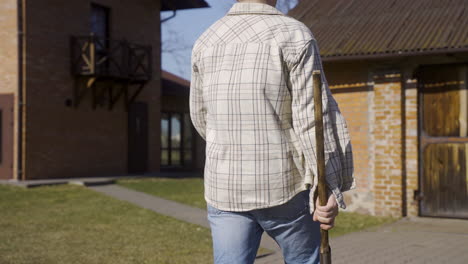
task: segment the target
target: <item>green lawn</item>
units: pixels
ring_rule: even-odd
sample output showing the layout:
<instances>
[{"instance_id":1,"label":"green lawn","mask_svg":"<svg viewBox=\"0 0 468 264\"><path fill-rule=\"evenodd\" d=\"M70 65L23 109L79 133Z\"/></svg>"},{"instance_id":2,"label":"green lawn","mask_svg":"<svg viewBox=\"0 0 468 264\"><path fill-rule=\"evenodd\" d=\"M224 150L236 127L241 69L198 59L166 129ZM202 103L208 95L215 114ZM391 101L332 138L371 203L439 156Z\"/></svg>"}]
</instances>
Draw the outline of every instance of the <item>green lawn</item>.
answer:
<instances>
[{"instance_id":1,"label":"green lawn","mask_svg":"<svg viewBox=\"0 0 468 264\"><path fill-rule=\"evenodd\" d=\"M159 178L151 178L147 179L134 179L118 180L118 184L129 188L183 203L200 208L206 209L206 203L204 199L203 188L203 179L199 178L185 178L181 179ZM397 219L386 217L377 217L348 212L340 212L336 220L334 229L329 230L330 236L337 236L352 232L354 232L394 221Z\"/></svg>"},{"instance_id":2,"label":"green lawn","mask_svg":"<svg viewBox=\"0 0 468 264\"><path fill-rule=\"evenodd\" d=\"M204 188L203 185L203 179L199 178L184 178L180 179L164 178L149 178L147 179L130 179L116 181L118 182L116 183L125 187L157 196L172 200L199 208L206 209L206 204L203 193Z\"/></svg>"},{"instance_id":3,"label":"green lawn","mask_svg":"<svg viewBox=\"0 0 468 264\"><path fill-rule=\"evenodd\" d=\"M73 263L99 264L140 263L176 264L187 263L212 263L211 239L209 230L146 210L125 202L114 199L80 186L66 185L25 189L17 187L0 185L0 263L7 264L32 263L36 264Z\"/></svg>"},{"instance_id":4,"label":"green lawn","mask_svg":"<svg viewBox=\"0 0 468 264\"><path fill-rule=\"evenodd\" d=\"M208 229L167 217L122 201L111 198L81 186L67 185L40 187L29 189L0 185L0 263L5 264L35 263L40 264L71 263L104 263L156 263L161 264L212 263L211 237ZM121 185L205 209L202 179L140 179L118 181ZM337 217L337 226L331 230L331 235L335 236L390 222L392 218L381 218L342 212ZM258 254L267 253L262 248Z\"/></svg>"}]
</instances>

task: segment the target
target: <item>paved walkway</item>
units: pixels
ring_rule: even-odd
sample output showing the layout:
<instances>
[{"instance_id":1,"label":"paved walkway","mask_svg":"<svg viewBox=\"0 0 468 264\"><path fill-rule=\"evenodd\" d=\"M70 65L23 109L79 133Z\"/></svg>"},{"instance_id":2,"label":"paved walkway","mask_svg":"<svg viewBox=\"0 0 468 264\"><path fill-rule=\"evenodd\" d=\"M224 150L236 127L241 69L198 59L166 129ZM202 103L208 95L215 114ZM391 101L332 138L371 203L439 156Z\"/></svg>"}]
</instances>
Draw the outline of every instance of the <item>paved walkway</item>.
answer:
<instances>
[{"instance_id":1,"label":"paved walkway","mask_svg":"<svg viewBox=\"0 0 468 264\"><path fill-rule=\"evenodd\" d=\"M393 263L397 264L408 263L440 263L463 264L468 263L468 220L459 220L428 218L416 218L412 219L403 219L397 222L384 226L350 234L331 239L332 256L334 264L344 263L349 264L360 264ZM162 214L209 228L206 216L206 211L129 189L116 185L89 186L94 190L135 204ZM268 235L262 237L261 247L275 251L272 255L257 256L256 264L283 264L282 254L276 243Z\"/></svg>"},{"instance_id":2,"label":"paved walkway","mask_svg":"<svg viewBox=\"0 0 468 264\"><path fill-rule=\"evenodd\" d=\"M334 264L347 263L393 263L397 264L406 263L438 263L464 264L468 263L468 220L464 220L429 218L421 218L403 219L392 224L370 230L348 234L331 240L331 242Z\"/></svg>"},{"instance_id":3,"label":"paved walkway","mask_svg":"<svg viewBox=\"0 0 468 264\"><path fill-rule=\"evenodd\" d=\"M0 184L17 186L27 188L49 185L72 184L82 185L87 186L108 184L112 184L117 180L126 179L149 178L162 178L160 177L169 178L193 178L191 177L199 178L204 176L198 172L156 172L154 173L148 173L136 175L127 175L129 174L111 176L105 177L95 177L73 178L60 178L52 179L30 180L24 180L20 181L11 179L12 180L8 180L0 179Z\"/></svg>"}]
</instances>

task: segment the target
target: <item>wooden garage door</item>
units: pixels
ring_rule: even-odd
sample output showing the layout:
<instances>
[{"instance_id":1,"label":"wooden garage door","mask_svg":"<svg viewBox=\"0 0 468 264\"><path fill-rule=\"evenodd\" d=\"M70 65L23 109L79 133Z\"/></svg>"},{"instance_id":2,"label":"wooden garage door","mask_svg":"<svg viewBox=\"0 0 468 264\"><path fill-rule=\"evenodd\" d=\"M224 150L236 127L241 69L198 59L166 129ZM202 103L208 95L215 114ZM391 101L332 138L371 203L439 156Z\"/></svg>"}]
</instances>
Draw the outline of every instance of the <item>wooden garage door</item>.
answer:
<instances>
[{"instance_id":1,"label":"wooden garage door","mask_svg":"<svg viewBox=\"0 0 468 264\"><path fill-rule=\"evenodd\" d=\"M420 214L424 216L453 217L458 218L468 218L468 175L467 171L468 149L468 98L466 81L467 77L467 65L456 64L458 65L443 65L422 67L418 73L419 96L420 154L420 184L421 192Z\"/></svg>"},{"instance_id":2,"label":"wooden garage door","mask_svg":"<svg viewBox=\"0 0 468 264\"><path fill-rule=\"evenodd\" d=\"M12 94L0 94L0 179L13 179L13 98L14 98Z\"/></svg>"}]
</instances>

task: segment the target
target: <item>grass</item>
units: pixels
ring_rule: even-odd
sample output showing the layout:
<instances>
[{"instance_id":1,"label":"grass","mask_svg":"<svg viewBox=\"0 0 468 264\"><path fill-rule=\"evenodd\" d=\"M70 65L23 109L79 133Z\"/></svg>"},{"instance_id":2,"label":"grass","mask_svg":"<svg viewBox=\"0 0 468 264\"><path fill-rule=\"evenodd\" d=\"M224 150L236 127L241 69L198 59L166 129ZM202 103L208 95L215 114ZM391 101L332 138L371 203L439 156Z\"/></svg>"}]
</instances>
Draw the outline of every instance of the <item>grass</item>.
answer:
<instances>
[{"instance_id":1,"label":"grass","mask_svg":"<svg viewBox=\"0 0 468 264\"><path fill-rule=\"evenodd\" d=\"M167 199L175 201L206 210L206 203L203 194L203 180L199 178L186 178L180 179L158 178L156 179L139 179L121 180L117 181L117 184L132 189ZM271 253L271 251L260 247L257 255L261 255Z\"/></svg>"},{"instance_id":2,"label":"grass","mask_svg":"<svg viewBox=\"0 0 468 264\"><path fill-rule=\"evenodd\" d=\"M202 178L185 178L181 179L161 178L151 178L149 179L133 179L119 180L118 184L128 188L172 200L199 208L206 209L206 204L203 191L204 190ZM341 211L336 219L335 226L329 233L331 237L335 237L349 233L354 232L392 222L396 220L396 219L388 217L378 217L372 216L349 212L345 212Z\"/></svg>"},{"instance_id":3,"label":"grass","mask_svg":"<svg viewBox=\"0 0 468 264\"><path fill-rule=\"evenodd\" d=\"M365 229L377 227L381 225L386 224L393 222L397 220L396 218L388 217L378 217L372 216L351 212L339 212L339 213L336 219L334 228L329 231L331 237L341 236L345 234L363 230Z\"/></svg>"},{"instance_id":4,"label":"grass","mask_svg":"<svg viewBox=\"0 0 468 264\"><path fill-rule=\"evenodd\" d=\"M179 264L186 263L212 263L211 237L208 229L157 214L151 211L106 196L80 186L62 185L29 189L10 186L0 186L0 263L5 264L12 263L16 264L29 263L41 264L68 263L104 264L137 263Z\"/></svg>"},{"instance_id":5,"label":"grass","mask_svg":"<svg viewBox=\"0 0 468 264\"><path fill-rule=\"evenodd\" d=\"M149 178L147 179L126 179L117 181L117 184L132 189L168 199L203 209L206 209L206 204L203 192L204 188L203 183L203 179L199 178L183 178L179 179L165 178Z\"/></svg>"},{"instance_id":6,"label":"grass","mask_svg":"<svg viewBox=\"0 0 468 264\"><path fill-rule=\"evenodd\" d=\"M0 263L11 264L35 263L40 264L71 263L102 264L139 263L178 264L193 263L212 263L212 247L209 229L157 214L149 210L138 207L126 202L114 199L81 186L67 185L40 187L29 189L0 185ZM121 180L117 183L127 187L204 209L206 205L203 195L203 179L158 179ZM391 218L375 217L353 213L340 212L334 229L329 232L332 237L391 222ZM260 249L258 254L268 253L266 249Z\"/></svg>"}]
</instances>

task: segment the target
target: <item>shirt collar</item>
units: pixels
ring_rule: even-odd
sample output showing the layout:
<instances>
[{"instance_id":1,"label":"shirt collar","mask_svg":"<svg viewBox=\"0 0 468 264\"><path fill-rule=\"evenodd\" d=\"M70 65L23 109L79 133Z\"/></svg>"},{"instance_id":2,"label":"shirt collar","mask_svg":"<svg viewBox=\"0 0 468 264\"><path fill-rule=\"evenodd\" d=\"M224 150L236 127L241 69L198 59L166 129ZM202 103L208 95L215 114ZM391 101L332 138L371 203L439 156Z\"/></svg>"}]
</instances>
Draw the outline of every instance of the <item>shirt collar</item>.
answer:
<instances>
[{"instance_id":1,"label":"shirt collar","mask_svg":"<svg viewBox=\"0 0 468 264\"><path fill-rule=\"evenodd\" d=\"M270 5L264 3L242 2L238 2L233 4L233 5L227 13L227 15L253 14L280 15L286 15L274 7Z\"/></svg>"}]
</instances>

